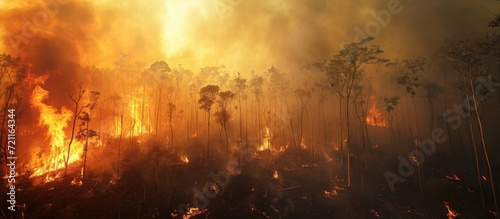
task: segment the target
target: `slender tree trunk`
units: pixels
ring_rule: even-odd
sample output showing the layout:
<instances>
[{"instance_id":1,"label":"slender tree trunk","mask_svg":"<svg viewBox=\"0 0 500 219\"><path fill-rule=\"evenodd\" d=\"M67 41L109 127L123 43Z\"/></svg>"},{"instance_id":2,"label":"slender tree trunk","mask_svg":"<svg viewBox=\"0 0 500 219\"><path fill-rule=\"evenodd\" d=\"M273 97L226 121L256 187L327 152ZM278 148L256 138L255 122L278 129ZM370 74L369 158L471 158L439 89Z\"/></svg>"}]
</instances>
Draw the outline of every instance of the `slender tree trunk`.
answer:
<instances>
[{"instance_id":1,"label":"slender tree trunk","mask_svg":"<svg viewBox=\"0 0 500 219\"><path fill-rule=\"evenodd\" d=\"M342 99L343 98L339 97L339 111L340 129L340 146L339 144L340 150L340 163L342 168L343 166L343 141L344 143L343 136L343 125L342 120L343 122L342 107Z\"/></svg>"},{"instance_id":2,"label":"slender tree trunk","mask_svg":"<svg viewBox=\"0 0 500 219\"><path fill-rule=\"evenodd\" d=\"M452 139L450 130L449 126L449 123L447 122L445 122L447 130L447 133L450 138L449 137L450 141L450 144L454 157L458 156L457 155L455 149L455 147L453 141L453 137ZM444 97L444 103L445 109L448 109L448 107L446 99L447 99L446 94Z\"/></svg>"},{"instance_id":3,"label":"slender tree trunk","mask_svg":"<svg viewBox=\"0 0 500 219\"><path fill-rule=\"evenodd\" d=\"M347 96L346 101L346 137L347 141L346 145L347 157L347 163L348 187L351 187L351 177L350 158L350 129L349 110L349 96Z\"/></svg>"},{"instance_id":4,"label":"slender tree trunk","mask_svg":"<svg viewBox=\"0 0 500 219\"><path fill-rule=\"evenodd\" d=\"M174 150L174 133L172 121L172 115L170 115L170 126L171 134L170 132L171 136L171 146L170 150ZM172 111L171 113L173 113Z\"/></svg>"},{"instance_id":5,"label":"slender tree trunk","mask_svg":"<svg viewBox=\"0 0 500 219\"><path fill-rule=\"evenodd\" d=\"M210 110L208 110L208 116L207 118L208 122L207 137L207 159L211 158L210 157L210 152L209 154L210 150Z\"/></svg>"},{"instance_id":6,"label":"slender tree trunk","mask_svg":"<svg viewBox=\"0 0 500 219\"><path fill-rule=\"evenodd\" d=\"M117 163L118 167L117 166L118 179L122 178L120 176L120 165L121 167L120 163L121 147L123 132L123 115L120 116L121 120L120 119L121 123L121 129L119 141L118 148L118 165Z\"/></svg>"},{"instance_id":7,"label":"slender tree trunk","mask_svg":"<svg viewBox=\"0 0 500 219\"><path fill-rule=\"evenodd\" d=\"M162 87L163 86L159 85L159 91L157 105L156 120L156 124L155 137L157 141L158 139L158 134L160 127L159 129L160 113L161 103L160 105L162 92Z\"/></svg>"},{"instance_id":8,"label":"slender tree trunk","mask_svg":"<svg viewBox=\"0 0 500 219\"><path fill-rule=\"evenodd\" d=\"M326 123L325 106L324 106L326 103L322 106L322 112L323 122L323 126L324 142L324 147L327 148L328 146L327 134Z\"/></svg>"},{"instance_id":9,"label":"slender tree trunk","mask_svg":"<svg viewBox=\"0 0 500 219\"><path fill-rule=\"evenodd\" d=\"M475 95L475 91L473 81L473 80L470 76L469 81L469 83L471 90L474 107L475 110L474 113L476 117L477 123L479 127L480 134L482 147L485 158L488 168L489 177L494 200L495 208L496 212L498 212L498 207L495 189L494 182L494 178L493 178L491 166L488 153L485 142L483 127L481 117L479 116L478 109L479 109ZM497 218L499 218L499 215L497 215Z\"/></svg>"},{"instance_id":10,"label":"slender tree trunk","mask_svg":"<svg viewBox=\"0 0 500 219\"><path fill-rule=\"evenodd\" d=\"M242 112L241 95L241 91L240 94L238 96L239 112L239 126L240 142L243 138L242 137L243 130L242 125Z\"/></svg>"},{"instance_id":11,"label":"slender tree trunk","mask_svg":"<svg viewBox=\"0 0 500 219\"><path fill-rule=\"evenodd\" d=\"M83 94L80 87L79 95L77 99L75 100L72 99L70 95L70 97L73 101L75 104L75 109L73 119L72 130L70 140L68 144L67 157L66 155L65 162L65 166L64 177L66 177L67 173L67 169L69 161L70 154L71 148L72 143L73 143L75 131L76 123L77 118L80 113L82 109L81 107L79 110L79 101L80 101Z\"/></svg>"},{"instance_id":12,"label":"slender tree trunk","mask_svg":"<svg viewBox=\"0 0 500 219\"><path fill-rule=\"evenodd\" d=\"M227 125L224 121L224 127L226 142L226 159L228 158L229 154L229 147L228 134L227 129Z\"/></svg>"},{"instance_id":13,"label":"slender tree trunk","mask_svg":"<svg viewBox=\"0 0 500 219\"><path fill-rule=\"evenodd\" d=\"M415 148L415 152L419 151L418 150L418 145L416 141L418 138L417 120L416 111L416 107L415 100L413 96L411 96L412 105L413 109L413 121L415 140L414 139ZM422 176L421 166L420 164L421 158L419 157L418 156L417 152L415 155L416 156L415 160L417 164L417 166L419 181L420 192L423 193Z\"/></svg>"},{"instance_id":14,"label":"slender tree trunk","mask_svg":"<svg viewBox=\"0 0 500 219\"><path fill-rule=\"evenodd\" d=\"M82 178L82 186L85 182L86 164L87 158L88 145L89 133L89 122L91 121L86 121L86 140L84 150L84 159L83 163Z\"/></svg>"},{"instance_id":15,"label":"slender tree trunk","mask_svg":"<svg viewBox=\"0 0 500 219\"><path fill-rule=\"evenodd\" d=\"M144 114L145 98L145 85L143 84L142 100L141 113L140 128L139 126L140 132L140 136L139 138L142 143L142 138L143 132L142 128L144 120Z\"/></svg>"}]
</instances>

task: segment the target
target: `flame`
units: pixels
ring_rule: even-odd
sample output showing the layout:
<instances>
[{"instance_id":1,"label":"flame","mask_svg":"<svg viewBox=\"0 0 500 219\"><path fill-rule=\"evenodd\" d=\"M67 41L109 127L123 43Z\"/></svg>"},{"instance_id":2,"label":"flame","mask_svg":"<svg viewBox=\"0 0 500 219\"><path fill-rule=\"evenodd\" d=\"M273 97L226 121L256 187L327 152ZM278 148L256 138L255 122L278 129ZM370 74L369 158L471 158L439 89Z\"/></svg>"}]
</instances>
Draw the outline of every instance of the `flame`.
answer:
<instances>
[{"instance_id":1,"label":"flame","mask_svg":"<svg viewBox=\"0 0 500 219\"><path fill-rule=\"evenodd\" d=\"M124 124L123 127L123 134L121 128L122 130L121 122L118 117L115 122L114 136L119 136L122 134L126 137L136 137L141 135L152 131L152 130L149 114L146 112L149 107L148 100L143 100L143 95L144 89L140 88L137 92L132 95L128 96L127 106L125 112L123 119ZM142 113L144 109L144 114Z\"/></svg>"},{"instance_id":2,"label":"flame","mask_svg":"<svg viewBox=\"0 0 500 219\"><path fill-rule=\"evenodd\" d=\"M186 164L190 162L189 161L188 157L183 155L182 157L181 155L181 161Z\"/></svg>"},{"instance_id":3,"label":"flame","mask_svg":"<svg viewBox=\"0 0 500 219\"><path fill-rule=\"evenodd\" d=\"M338 192L334 189L330 192L331 191L326 191L326 190L324 191L325 197L333 197L338 196Z\"/></svg>"},{"instance_id":4,"label":"flame","mask_svg":"<svg viewBox=\"0 0 500 219\"><path fill-rule=\"evenodd\" d=\"M447 176L445 177L451 180L460 181L460 178L455 174L450 175L452 176Z\"/></svg>"},{"instance_id":5,"label":"flame","mask_svg":"<svg viewBox=\"0 0 500 219\"><path fill-rule=\"evenodd\" d=\"M279 179L279 175L277 171L275 170L273 174L273 178L275 179Z\"/></svg>"},{"instance_id":6,"label":"flame","mask_svg":"<svg viewBox=\"0 0 500 219\"><path fill-rule=\"evenodd\" d=\"M446 202L444 202L444 204L447 210L447 215L448 219L453 219L458 217L459 216L457 212L454 212L454 211L450 209L450 205Z\"/></svg>"},{"instance_id":7,"label":"flame","mask_svg":"<svg viewBox=\"0 0 500 219\"><path fill-rule=\"evenodd\" d=\"M371 213L376 217L379 218L381 217L380 213L373 209L371 209L370 212Z\"/></svg>"},{"instance_id":8,"label":"flame","mask_svg":"<svg viewBox=\"0 0 500 219\"><path fill-rule=\"evenodd\" d=\"M270 139L271 140L270 128L266 126L265 131L265 133L263 139L263 143L259 146L257 150L260 151L269 150L271 147Z\"/></svg>"},{"instance_id":9,"label":"flame","mask_svg":"<svg viewBox=\"0 0 500 219\"><path fill-rule=\"evenodd\" d=\"M42 102L49 97L49 92L37 85L33 91L31 99L31 105L39 111L38 125L48 128L46 135L50 140L50 145L51 147L50 154L40 159L44 161L39 167L35 167L32 176L39 176L49 172L61 169L65 167L65 159L67 155L67 144L69 139L66 138L65 129L74 114L71 111L64 107L59 111L52 106L51 107ZM81 158L83 148L81 143L77 141L73 141L69 157L68 164L73 163ZM47 178L46 181L52 181L55 179Z\"/></svg>"},{"instance_id":10,"label":"flame","mask_svg":"<svg viewBox=\"0 0 500 219\"><path fill-rule=\"evenodd\" d=\"M385 120L377 107L377 103L376 99L378 99L373 95L371 95L369 100L370 106L366 119L366 123L371 126L380 127L387 127L388 125L387 120Z\"/></svg>"},{"instance_id":11,"label":"flame","mask_svg":"<svg viewBox=\"0 0 500 219\"><path fill-rule=\"evenodd\" d=\"M206 210L208 209L200 209L196 207L192 208L189 208L185 215L183 215L183 219L189 219L195 216L200 215L208 211Z\"/></svg>"},{"instance_id":12,"label":"flame","mask_svg":"<svg viewBox=\"0 0 500 219\"><path fill-rule=\"evenodd\" d=\"M80 180L75 179L77 178L73 178L72 182L71 180L71 185L74 185L81 186L83 182Z\"/></svg>"},{"instance_id":13,"label":"flame","mask_svg":"<svg viewBox=\"0 0 500 219\"><path fill-rule=\"evenodd\" d=\"M307 149L307 144L306 146L304 138L302 138L300 144L300 148L303 149Z\"/></svg>"},{"instance_id":14,"label":"flame","mask_svg":"<svg viewBox=\"0 0 500 219\"><path fill-rule=\"evenodd\" d=\"M46 175L45 180L44 182L47 183L54 181L56 180L54 179L60 178L60 173L59 173L55 175L48 174Z\"/></svg>"},{"instance_id":15,"label":"flame","mask_svg":"<svg viewBox=\"0 0 500 219\"><path fill-rule=\"evenodd\" d=\"M138 136L144 133L148 132L148 127L151 127L151 124L149 120L150 117L146 117L146 115L142 115L142 107L146 108L146 110L149 106L149 104L145 103L143 105L143 102L148 102L144 100L140 97L138 96L142 95L144 91L145 92L143 88L142 87L140 92L137 92L141 95L136 95L131 97L128 106L129 112L133 122L131 124L133 132L132 131L132 136Z\"/></svg>"}]
</instances>

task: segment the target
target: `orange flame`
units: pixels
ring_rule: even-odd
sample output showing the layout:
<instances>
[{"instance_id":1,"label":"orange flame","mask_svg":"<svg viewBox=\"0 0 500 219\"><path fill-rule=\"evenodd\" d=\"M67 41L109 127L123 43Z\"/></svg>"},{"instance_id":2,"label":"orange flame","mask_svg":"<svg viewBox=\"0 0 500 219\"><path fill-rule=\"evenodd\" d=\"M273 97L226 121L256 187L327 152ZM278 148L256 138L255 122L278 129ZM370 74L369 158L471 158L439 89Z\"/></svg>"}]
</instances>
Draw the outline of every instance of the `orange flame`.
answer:
<instances>
[{"instance_id":1,"label":"orange flame","mask_svg":"<svg viewBox=\"0 0 500 219\"><path fill-rule=\"evenodd\" d=\"M451 180L460 181L460 178L455 174L450 175L452 176L446 176L446 178Z\"/></svg>"},{"instance_id":2,"label":"orange flame","mask_svg":"<svg viewBox=\"0 0 500 219\"><path fill-rule=\"evenodd\" d=\"M371 126L380 127L387 127L388 123L387 124L387 120L385 120L377 107L377 103L376 99L378 99L373 95L371 95L369 101L370 105L370 109L369 107L368 112L366 119L366 123Z\"/></svg>"},{"instance_id":3,"label":"orange flame","mask_svg":"<svg viewBox=\"0 0 500 219\"><path fill-rule=\"evenodd\" d=\"M448 219L454 219L458 217L459 216L458 213L452 210L451 211L450 205L446 202L444 202L445 206L447 210L447 215Z\"/></svg>"},{"instance_id":4,"label":"orange flame","mask_svg":"<svg viewBox=\"0 0 500 219\"><path fill-rule=\"evenodd\" d=\"M65 129L73 115L71 111L64 107L59 111L52 106L51 107L42 102L47 99L50 93L37 85L33 91L31 99L31 105L35 108L39 110L40 114L38 118L38 125L48 128L46 136L51 139L50 140L51 149L50 154L42 158L45 162L40 166L35 168L32 176L39 176L65 167L65 159L67 155L67 142L65 131ZM77 141L74 141L71 148L68 164L73 163L81 158L83 148L81 143ZM48 181L53 181L56 177L50 177L45 180Z\"/></svg>"},{"instance_id":5,"label":"orange flame","mask_svg":"<svg viewBox=\"0 0 500 219\"><path fill-rule=\"evenodd\" d=\"M273 178L275 179L279 179L279 175L277 171L275 170L273 174Z\"/></svg>"},{"instance_id":6,"label":"orange flame","mask_svg":"<svg viewBox=\"0 0 500 219\"><path fill-rule=\"evenodd\" d=\"M259 146L257 150L260 151L262 151L267 150L271 148L270 146L271 146L270 140L271 140L270 128L268 127L265 128L266 130L265 134L263 138L263 143Z\"/></svg>"},{"instance_id":7,"label":"orange flame","mask_svg":"<svg viewBox=\"0 0 500 219\"><path fill-rule=\"evenodd\" d=\"M181 156L181 161L186 164L189 163L189 160L187 156Z\"/></svg>"}]
</instances>

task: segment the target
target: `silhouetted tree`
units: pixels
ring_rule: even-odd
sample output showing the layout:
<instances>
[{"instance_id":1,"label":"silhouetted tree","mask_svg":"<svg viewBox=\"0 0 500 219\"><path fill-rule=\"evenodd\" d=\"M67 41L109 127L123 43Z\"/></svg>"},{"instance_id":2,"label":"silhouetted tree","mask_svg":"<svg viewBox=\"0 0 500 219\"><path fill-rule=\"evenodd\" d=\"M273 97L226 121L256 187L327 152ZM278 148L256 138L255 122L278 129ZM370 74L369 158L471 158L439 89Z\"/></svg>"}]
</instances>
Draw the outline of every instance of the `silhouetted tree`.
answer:
<instances>
[{"instance_id":1,"label":"silhouetted tree","mask_svg":"<svg viewBox=\"0 0 500 219\"><path fill-rule=\"evenodd\" d=\"M167 115L169 120L171 135L170 141L171 145L171 150L174 150L174 138L173 123L172 121L173 115L176 109L176 105L172 103L169 103L168 106L167 111Z\"/></svg>"},{"instance_id":2,"label":"silhouetted tree","mask_svg":"<svg viewBox=\"0 0 500 219\"><path fill-rule=\"evenodd\" d=\"M229 105L235 96L235 94L230 91L223 91L218 94L219 98L217 100L218 105L219 109L220 110L215 113L214 112L214 116L218 122L222 127L224 129L226 142L226 156L230 155L229 154L229 145L227 127L227 123L231 117L231 114L229 110L230 109Z\"/></svg>"},{"instance_id":3,"label":"silhouetted tree","mask_svg":"<svg viewBox=\"0 0 500 219\"><path fill-rule=\"evenodd\" d=\"M163 61L158 61L154 63L148 68L147 73L149 77L149 79L156 83L158 88L158 98L156 104L156 127L155 134L156 138L158 137L158 133L160 128L159 126L161 107L162 92L164 85L164 83L168 77L168 73L172 71L171 70L167 63Z\"/></svg>"},{"instance_id":4,"label":"silhouetted tree","mask_svg":"<svg viewBox=\"0 0 500 219\"><path fill-rule=\"evenodd\" d=\"M234 86L236 87L238 98L239 119L239 126L240 142L243 138L242 136L243 131L242 120L243 119L242 112L242 105L241 100L243 95L245 95L245 93L244 93L247 87L247 79L243 78L239 72L238 72L236 77L233 80ZM246 102L246 97L245 100Z\"/></svg>"},{"instance_id":5,"label":"silhouetted tree","mask_svg":"<svg viewBox=\"0 0 500 219\"><path fill-rule=\"evenodd\" d=\"M0 117L1 122L0 131L0 147L3 151L3 159L8 158L7 151L8 146L7 141L7 127L6 123L8 120L9 111L11 110L18 111L21 101L20 96L15 94L19 91L21 84L26 77L28 72L28 66L22 63L20 58L13 57L7 54L0 54ZM18 119L20 113L14 113ZM6 169L7 167L5 164L4 166Z\"/></svg>"},{"instance_id":6,"label":"silhouetted tree","mask_svg":"<svg viewBox=\"0 0 500 219\"><path fill-rule=\"evenodd\" d=\"M93 110L96 106L98 100L100 96L100 93L96 91L91 91L90 94L90 102L86 105L84 107L85 110L80 113L82 114L78 116L78 119L82 121L80 125L80 129L76 137L78 139L84 139L85 141L84 149L83 154L84 159L83 163L82 176L81 174L82 185L85 181L86 167L87 156L88 152L88 142L89 138L97 137L99 135L95 130L89 129L89 124L91 119L91 115Z\"/></svg>"},{"instance_id":7,"label":"silhouetted tree","mask_svg":"<svg viewBox=\"0 0 500 219\"><path fill-rule=\"evenodd\" d=\"M72 130L69 143L68 144L67 154L65 158L65 166L64 177L66 177L67 173L68 162L69 162L71 146L74 140L75 136L76 121L85 107L86 106L80 106L80 102L86 91L81 88L81 86L80 86L78 94L75 98L70 94L69 93L69 97L74 104L75 106L73 113L73 117Z\"/></svg>"},{"instance_id":8,"label":"silhouetted tree","mask_svg":"<svg viewBox=\"0 0 500 219\"><path fill-rule=\"evenodd\" d=\"M200 97L199 101L198 99L199 108L205 110L207 113L207 128L207 158L209 158L210 152L210 130L211 110L212 106L215 102L220 89L217 85L208 85L206 86L201 88L199 93ZM205 157L205 153L203 148L203 157Z\"/></svg>"},{"instance_id":9,"label":"silhouetted tree","mask_svg":"<svg viewBox=\"0 0 500 219\"><path fill-rule=\"evenodd\" d=\"M448 40L437 52L438 56L449 66L462 76L466 93L468 106L466 106L469 117L474 113L479 131L483 153L487 164L491 188L492 190L496 212L498 212L498 207L491 166L488 152L485 140L482 119L478 111L478 95L483 95L479 92L476 92L475 82L481 76L485 76L487 71L485 71L486 65L490 58L490 54L499 51L495 51L498 42L496 37L492 39L493 36L489 35L485 37L476 39L456 40ZM478 170L479 183L481 183L480 172L475 144L474 142L473 144L476 155L476 166ZM474 134L472 131L471 133L472 137ZM472 100L472 104L471 106L470 100ZM472 130L472 125L469 126ZM498 214L496 218L500 217Z\"/></svg>"},{"instance_id":10,"label":"silhouetted tree","mask_svg":"<svg viewBox=\"0 0 500 219\"><path fill-rule=\"evenodd\" d=\"M398 151L398 145L396 141L393 124L394 119L393 116L393 112L398 105L399 103L400 97L398 96L393 96L391 97L385 97L382 99L385 107L386 112L387 110L389 120L389 124L388 124L390 129L392 138L393 138L393 142L395 146L396 150L396 154Z\"/></svg>"},{"instance_id":11,"label":"silhouetted tree","mask_svg":"<svg viewBox=\"0 0 500 219\"><path fill-rule=\"evenodd\" d=\"M347 130L346 137L347 146L348 180L348 186L351 187L350 160L350 153L349 148L350 144L349 140L350 140L349 130L350 126L349 119L349 108L350 100L354 86L360 83L364 67L369 64L375 64L388 61L377 57L383 52L379 46L369 44L374 39L370 37L358 42L344 45L344 48L331 60L327 71L331 78L332 86L335 90L340 100L344 99L346 103L346 126Z\"/></svg>"},{"instance_id":12,"label":"silhouetted tree","mask_svg":"<svg viewBox=\"0 0 500 219\"><path fill-rule=\"evenodd\" d=\"M422 77L419 73L424 70L424 66L426 62L424 59L417 59L413 60L397 60L388 64L389 67L395 69L399 75L397 79L397 83L405 87L406 91L410 96L412 105L413 113L413 129L415 150L418 150L418 145L416 139L420 138L418 134L417 119L417 113L416 109L415 98L417 88L421 85L421 77ZM422 172L420 163L422 159L416 155L414 159L416 161L417 165L419 181L419 185L421 193L423 192Z\"/></svg>"}]
</instances>

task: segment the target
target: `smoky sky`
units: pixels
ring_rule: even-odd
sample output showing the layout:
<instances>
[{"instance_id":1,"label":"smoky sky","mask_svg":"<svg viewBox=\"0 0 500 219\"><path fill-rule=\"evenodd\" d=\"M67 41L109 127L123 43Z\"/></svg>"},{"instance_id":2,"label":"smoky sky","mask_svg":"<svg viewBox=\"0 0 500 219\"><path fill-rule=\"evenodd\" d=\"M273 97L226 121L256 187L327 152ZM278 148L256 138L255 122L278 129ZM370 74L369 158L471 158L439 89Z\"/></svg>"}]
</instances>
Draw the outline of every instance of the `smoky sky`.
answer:
<instances>
[{"instance_id":1,"label":"smoky sky","mask_svg":"<svg viewBox=\"0 0 500 219\"><path fill-rule=\"evenodd\" d=\"M328 59L338 52L340 43L349 43L356 39L356 28L366 33L367 24L379 21L373 16L388 10L391 3L401 9L400 13L392 14L385 27L379 26L374 43L380 45L387 58L411 58L424 57L433 53L445 39L457 35L476 36L495 31L486 27L500 6L498 2L491 0L469 1L465 0L423 1L384 0L376 1L361 0L345 1L309 0L288 0L252 1L245 0L191 1L170 0L162 1L71 1L48 1L34 1L0 2L1 31L3 38L2 51L23 57L34 64L35 70L40 73L59 69L71 63L112 67L120 55L127 54L134 59L147 63L163 60L173 66L180 64L196 71L201 67L225 65L232 71L248 72L252 70L263 71L273 65L286 71L293 72L301 65L315 59ZM48 22L30 37L21 51L12 49L12 36L22 34L23 26L28 22L33 22L38 12L46 10L43 2L56 2L58 9Z\"/></svg>"}]
</instances>

